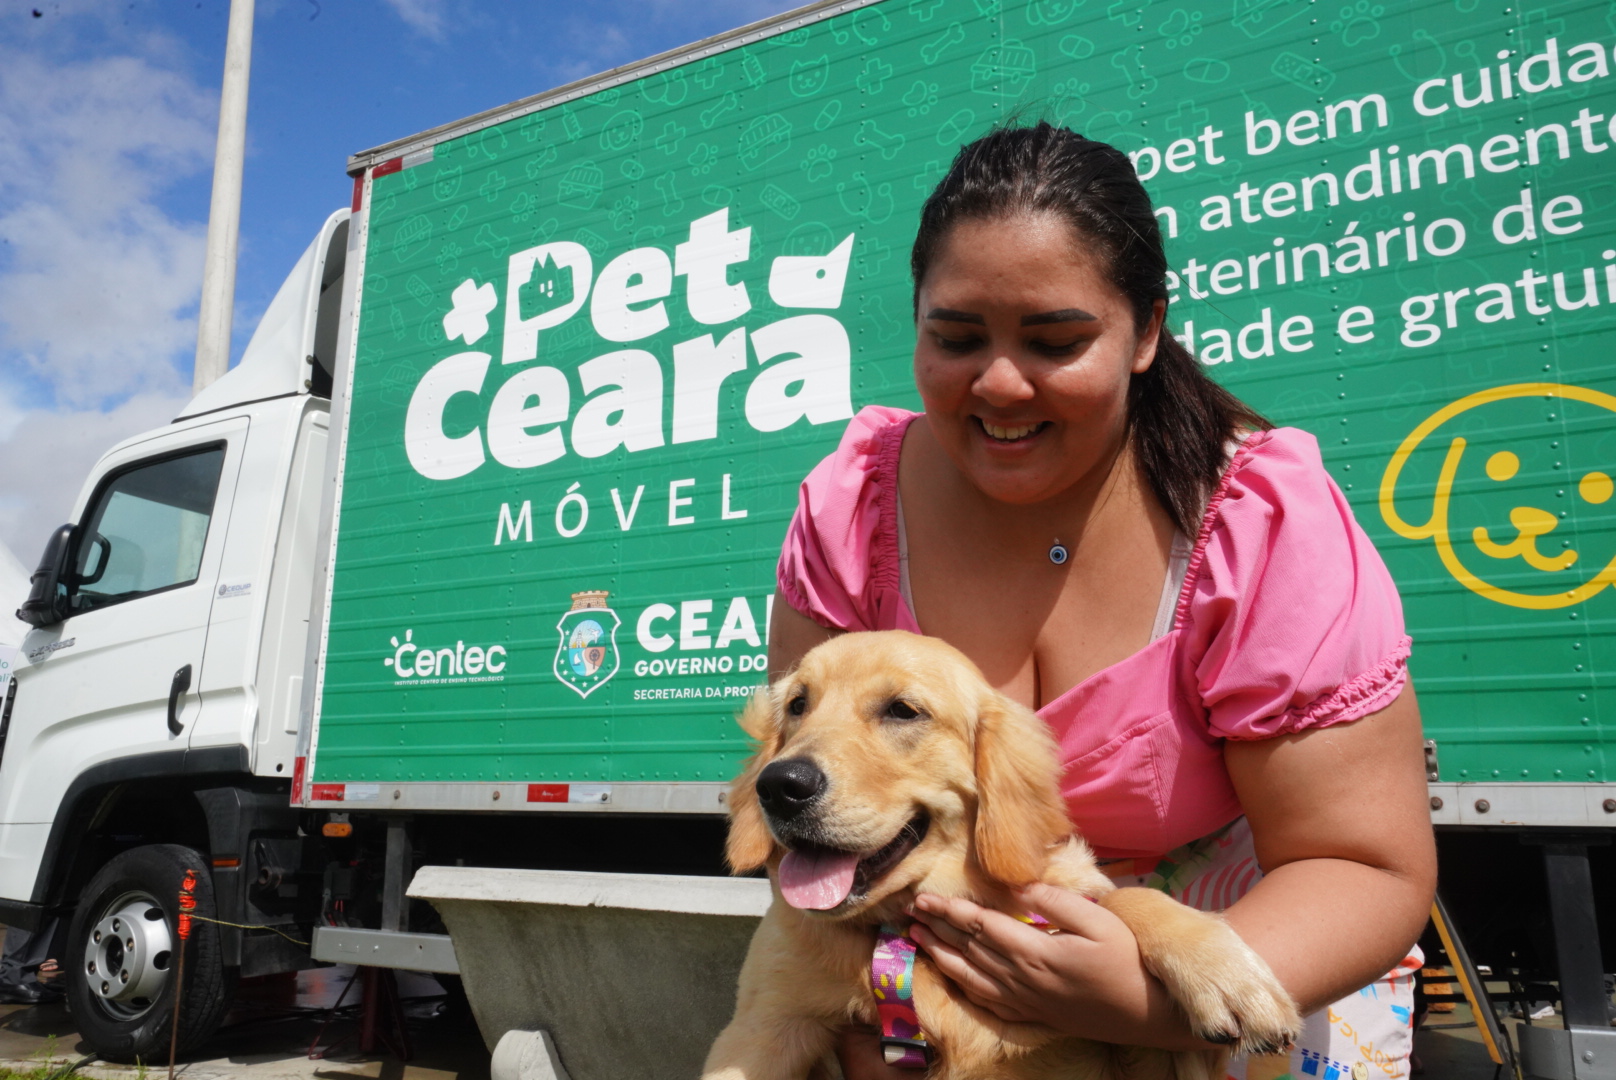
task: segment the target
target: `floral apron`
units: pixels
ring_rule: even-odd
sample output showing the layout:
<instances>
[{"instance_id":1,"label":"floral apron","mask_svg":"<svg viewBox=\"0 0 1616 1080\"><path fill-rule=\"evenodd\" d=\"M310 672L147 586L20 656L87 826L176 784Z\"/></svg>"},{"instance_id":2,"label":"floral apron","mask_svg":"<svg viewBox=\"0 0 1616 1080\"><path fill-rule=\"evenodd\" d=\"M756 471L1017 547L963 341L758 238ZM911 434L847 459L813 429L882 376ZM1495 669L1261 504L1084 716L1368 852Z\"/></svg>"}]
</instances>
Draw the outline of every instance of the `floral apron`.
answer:
<instances>
[{"instance_id":1,"label":"floral apron","mask_svg":"<svg viewBox=\"0 0 1616 1080\"><path fill-rule=\"evenodd\" d=\"M1355 993L1305 1018L1302 1033L1292 1052L1232 1059L1228 1068L1228 1080L1402 1080L1409 1075L1409 1057L1413 1044L1412 1024L1414 977L1425 960L1417 945L1391 972ZM1261 879L1249 826L1242 816L1216 833L1185 845L1156 860L1128 859L1109 861L1102 868L1118 885L1156 888L1199 910L1220 911L1233 905Z\"/></svg>"}]
</instances>

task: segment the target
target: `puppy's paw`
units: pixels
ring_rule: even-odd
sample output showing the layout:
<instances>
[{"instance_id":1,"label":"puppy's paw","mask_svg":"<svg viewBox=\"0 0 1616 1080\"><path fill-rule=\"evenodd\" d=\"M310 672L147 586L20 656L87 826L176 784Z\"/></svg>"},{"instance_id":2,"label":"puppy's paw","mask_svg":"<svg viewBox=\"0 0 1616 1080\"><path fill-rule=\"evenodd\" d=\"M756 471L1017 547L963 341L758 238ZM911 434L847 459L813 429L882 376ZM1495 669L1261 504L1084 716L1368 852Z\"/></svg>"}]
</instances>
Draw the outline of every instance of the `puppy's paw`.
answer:
<instances>
[{"instance_id":1,"label":"puppy's paw","mask_svg":"<svg viewBox=\"0 0 1616 1080\"><path fill-rule=\"evenodd\" d=\"M1159 978L1184 1010L1197 1037L1245 1054L1267 1054L1290 1048L1301 1031L1301 1018L1293 1001L1266 964L1242 939L1217 916L1197 913L1201 917L1198 932L1145 956L1147 967Z\"/></svg>"}]
</instances>

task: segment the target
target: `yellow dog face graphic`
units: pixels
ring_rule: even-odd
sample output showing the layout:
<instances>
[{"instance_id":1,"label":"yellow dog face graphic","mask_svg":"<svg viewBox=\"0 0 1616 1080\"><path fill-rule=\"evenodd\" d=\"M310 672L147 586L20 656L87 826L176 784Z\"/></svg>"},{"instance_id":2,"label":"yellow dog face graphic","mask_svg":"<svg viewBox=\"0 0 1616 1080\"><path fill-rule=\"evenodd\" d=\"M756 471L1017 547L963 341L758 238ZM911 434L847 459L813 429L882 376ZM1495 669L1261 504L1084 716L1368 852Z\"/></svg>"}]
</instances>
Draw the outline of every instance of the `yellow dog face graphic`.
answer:
<instances>
[{"instance_id":1,"label":"yellow dog face graphic","mask_svg":"<svg viewBox=\"0 0 1616 1080\"><path fill-rule=\"evenodd\" d=\"M1586 520L1595 509L1609 504L1616 489L1610 473L1616 465L1581 458L1599 442L1592 433L1608 433L1616 420L1616 396L1580 387L1549 382L1502 386L1472 394L1438 410L1406 437L1391 458L1381 483L1379 498L1383 518L1400 536L1434 541L1444 566L1463 586L1490 600L1513 607L1546 610L1581 603L1616 580L1616 542L1606 521L1596 528L1572 530L1572 517ZM1425 524L1412 524L1398 513L1398 503L1409 506L1416 501L1430 508ZM1594 540L1599 550L1580 550Z\"/></svg>"}]
</instances>

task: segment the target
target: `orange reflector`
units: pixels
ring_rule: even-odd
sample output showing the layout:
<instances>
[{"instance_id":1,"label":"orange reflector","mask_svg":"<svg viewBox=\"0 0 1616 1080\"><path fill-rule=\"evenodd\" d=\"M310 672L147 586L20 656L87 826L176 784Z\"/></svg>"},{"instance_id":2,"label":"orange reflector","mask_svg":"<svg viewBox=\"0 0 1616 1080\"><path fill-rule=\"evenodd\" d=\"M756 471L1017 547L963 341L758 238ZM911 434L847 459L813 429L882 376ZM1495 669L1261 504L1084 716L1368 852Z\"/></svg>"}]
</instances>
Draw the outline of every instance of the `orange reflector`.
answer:
<instances>
[{"instance_id":1,"label":"orange reflector","mask_svg":"<svg viewBox=\"0 0 1616 1080\"><path fill-rule=\"evenodd\" d=\"M210 861L213 868L235 868L240 866L240 861L239 857L215 857Z\"/></svg>"},{"instance_id":2,"label":"orange reflector","mask_svg":"<svg viewBox=\"0 0 1616 1080\"><path fill-rule=\"evenodd\" d=\"M352 823L342 822L328 822L322 825L322 836L339 838L351 836L353 830Z\"/></svg>"}]
</instances>

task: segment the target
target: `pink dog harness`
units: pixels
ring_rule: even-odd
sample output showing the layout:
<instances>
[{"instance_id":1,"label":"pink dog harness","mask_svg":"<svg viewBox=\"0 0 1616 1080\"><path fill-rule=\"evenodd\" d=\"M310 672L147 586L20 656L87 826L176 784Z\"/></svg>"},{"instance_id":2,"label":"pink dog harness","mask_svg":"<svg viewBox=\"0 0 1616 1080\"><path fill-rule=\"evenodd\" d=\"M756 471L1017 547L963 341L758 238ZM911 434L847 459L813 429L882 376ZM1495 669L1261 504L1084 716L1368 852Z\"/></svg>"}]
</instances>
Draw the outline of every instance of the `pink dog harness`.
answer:
<instances>
[{"instance_id":1,"label":"pink dog harness","mask_svg":"<svg viewBox=\"0 0 1616 1080\"><path fill-rule=\"evenodd\" d=\"M928 1067L932 1058L932 1049L920 1025L918 1014L913 1002L913 982L917 945L911 937L890 924L882 924L879 928L870 971L870 987L876 999L881 1028L881 1047L887 1065L903 1068L920 1069ZM1051 933L1060 932L1038 913L1013 916L1018 920Z\"/></svg>"}]
</instances>

